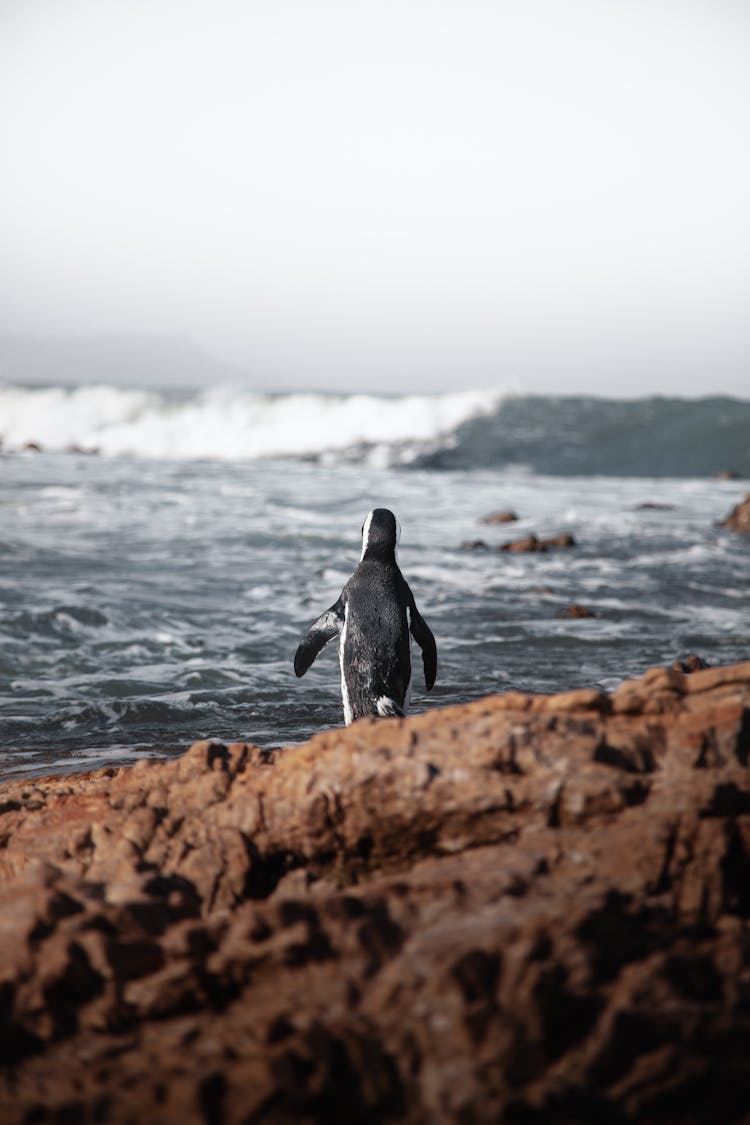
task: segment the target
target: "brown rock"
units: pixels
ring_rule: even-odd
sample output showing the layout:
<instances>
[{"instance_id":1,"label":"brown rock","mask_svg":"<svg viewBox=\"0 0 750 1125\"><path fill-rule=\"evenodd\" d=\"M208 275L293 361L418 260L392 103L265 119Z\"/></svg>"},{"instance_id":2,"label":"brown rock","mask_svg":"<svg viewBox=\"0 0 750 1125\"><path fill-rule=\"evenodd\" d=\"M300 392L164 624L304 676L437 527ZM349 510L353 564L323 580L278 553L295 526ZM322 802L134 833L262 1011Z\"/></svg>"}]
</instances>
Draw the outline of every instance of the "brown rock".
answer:
<instances>
[{"instance_id":1,"label":"brown rock","mask_svg":"<svg viewBox=\"0 0 750 1125\"><path fill-rule=\"evenodd\" d=\"M480 522L484 524L496 524L514 522L518 520L517 514L511 510L501 510L490 513L482 518Z\"/></svg>"},{"instance_id":2,"label":"brown rock","mask_svg":"<svg viewBox=\"0 0 750 1125\"><path fill-rule=\"evenodd\" d=\"M182 758L70 777L10 782L0 789L0 1121L162 1122L423 1121L741 1121L750 1113L748 930L750 911L750 668L749 664L691 672L661 667L607 695L593 688L544 697L511 693L394 722L362 721L271 754L245 744L196 743Z\"/></svg>"},{"instance_id":3,"label":"brown rock","mask_svg":"<svg viewBox=\"0 0 750 1125\"><path fill-rule=\"evenodd\" d=\"M598 689L577 689L549 696L538 696L533 698L533 709L552 713L585 710L591 710L605 712L610 711L610 698L606 693Z\"/></svg>"},{"instance_id":4,"label":"brown rock","mask_svg":"<svg viewBox=\"0 0 750 1125\"><path fill-rule=\"evenodd\" d=\"M577 545L574 536L568 532L560 535L542 540L542 545L544 549L553 548L569 548Z\"/></svg>"},{"instance_id":5,"label":"brown rock","mask_svg":"<svg viewBox=\"0 0 750 1125\"><path fill-rule=\"evenodd\" d=\"M99 447L85 447L77 444L73 444L66 447L66 452L70 454L88 456L97 456L100 452Z\"/></svg>"},{"instance_id":6,"label":"brown rock","mask_svg":"<svg viewBox=\"0 0 750 1125\"><path fill-rule=\"evenodd\" d=\"M498 546L497 551L517 553L542 551L546 549L536 535L532 534L517 540L507 542Z\"/></svg>"},{"instance_id":7,"label":"brown rock","mask_svg":"<svg viewBox=\"0 0 750 1125\"><path fill-rule=\"evenodd\" d=\"M702 670L709 667L708 663L701 657L697 654L691 653L683 659L674 662L671 667L678 671L689 673Z\"/></svg>"},{"instance_id":8,"label":"brown rock","mask_svg":"<svg viewBox=\"0 0 750 1125\"><path fill-rule=\"evenodd\" d=\"M595 617L596 613L590 609L580 604L573 604L555 614L559 618L570 618L574 619Z\"/></svg>"},{"instance_id":9,"label":"brown rock","mask_svg":"<svg viewBox=\"0 0 750 1125\"><path fill-rule=\"evenodd\" d=\"M533 534L514 541L507 542L498 546L498 551L519 552L528 552L545 551L552 548L565 548L575 546L576 542L574 537L570 533L560 535L542 540Z\"/></svg>"},{"instance_id":10,"label":"brown rock","mask_svg":"<svg viewBox=\"0 0 750 1125\"><path fill-rule=\"evenodd\" d=\"M748 493L743 500L738 503L719 525L733 531L739 532L745 534L750 534L750 493Z\"/></svg>"},{"instance_id":11,"label":"brown rock","mask_svg":"<svg viewBox=\"0 0 750 1125\"><path fill-rule=\"evenodd\" d=\"M743 682L750 666L750 661L742 663L725 667L708 668L704 670L699 670L687 676L682 675L681 680L684 692L704 692L729 684Z\"/></svg>"}]
</instances>

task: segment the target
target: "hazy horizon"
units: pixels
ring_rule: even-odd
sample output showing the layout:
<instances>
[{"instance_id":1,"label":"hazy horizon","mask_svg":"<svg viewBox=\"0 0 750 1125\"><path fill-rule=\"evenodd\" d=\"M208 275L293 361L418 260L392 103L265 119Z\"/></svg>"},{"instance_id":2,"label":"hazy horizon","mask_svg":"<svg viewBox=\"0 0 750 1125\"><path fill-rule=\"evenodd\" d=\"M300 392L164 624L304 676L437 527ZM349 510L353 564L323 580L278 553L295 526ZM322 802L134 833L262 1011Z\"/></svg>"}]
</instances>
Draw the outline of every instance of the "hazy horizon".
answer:
<instances>
[{"instance_id":1,"label":"hazy horizon","mask_svg":"<svg viewBox=\"0 0 750 1125\"><path fill-rule=\"evenodd\" d=\"M208 2L115 4L112 0L8 0L0 9L0 93L7 109L0 124L0 332L6 357L26 341L40 353L57 340L110 349L113 380L153 382L182 362L190 383L225 379L259 389L442 391L511 385L528 394L750 396L750 7L735 0L590 0L396 5Z\"/></svg>"},{"instance_id":2,"label":"hazy horizon","mask_svg":"<svg viewBox=\"0 0 750 1125\"><path fill-rule=\"evenodd\" d=\"M750 388L736 392L711 389L665 391L628 384L609 390L605 386L585 390L561 386L547 390L524 386L518 378L498 379L483 387L476 383L447 387L385 387L357 382L336 387L312 382L296 385L294 381L273 383L250 377L238 366L222 361L187 337L148 335L126 335L117 333L88 337L56 336L48 337L0 336L0 389L4 385L30 388L107 385L115 387L191 394L207 388L230 392L245 391L260 394L288 394L311 393L325 395L358 394L390 397L415 394L441 397L468 389L510 397L597 398L622 402L653 398L694 400L724 398L750 403Z\"/></svg>"}]
</instances>

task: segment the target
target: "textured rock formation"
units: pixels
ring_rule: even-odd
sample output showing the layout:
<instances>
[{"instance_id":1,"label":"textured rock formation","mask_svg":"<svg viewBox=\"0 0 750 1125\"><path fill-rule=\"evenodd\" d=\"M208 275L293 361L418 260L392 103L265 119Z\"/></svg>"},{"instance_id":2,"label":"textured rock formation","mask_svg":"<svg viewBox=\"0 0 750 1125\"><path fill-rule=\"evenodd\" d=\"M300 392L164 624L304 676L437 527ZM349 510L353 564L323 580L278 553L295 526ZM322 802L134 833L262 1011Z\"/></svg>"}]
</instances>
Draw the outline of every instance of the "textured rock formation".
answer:
<instances>
[{"instance_id":1,"label":"textured rock formation","mask_svg":"<svg viewBox=\"0 0 750 1125\"><path fill-rule=\"evenodd\" d=\"M1 1122L277 1123L292 1122L723 1122L745 1119L750 1109L750 663L690 673L658 668L609 695L590 689L544 698L512 693L403 720L363 721L277 752L201 742L177 760L4 786L0 791L0 1113Z\"/></svg>"},{"instance_id":2,"label":"textured rock formation","mask_svg":"<svg viewBox=\"0 0 750 1125\"><path fill-rule=\"evenodd\" d=\"M746 534L750 534L750 492L731 511L719 525L734 531Z\"/></svg>"}]
</instances>

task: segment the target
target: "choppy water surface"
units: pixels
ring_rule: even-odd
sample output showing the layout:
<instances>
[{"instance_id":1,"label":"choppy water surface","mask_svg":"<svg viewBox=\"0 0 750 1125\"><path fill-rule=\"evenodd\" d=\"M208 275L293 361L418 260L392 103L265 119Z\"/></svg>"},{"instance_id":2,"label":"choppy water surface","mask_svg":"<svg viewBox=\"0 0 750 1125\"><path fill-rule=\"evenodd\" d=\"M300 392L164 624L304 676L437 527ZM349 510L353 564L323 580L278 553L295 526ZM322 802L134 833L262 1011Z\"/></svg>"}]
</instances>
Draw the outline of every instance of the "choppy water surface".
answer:
<instances>
[{"instance_id":1,"label":"choppy water surface","mask_svg":"<svg viewBox=\"0 0 750 1125\"><path fill-rule=\"evenodd\" d=\"M750 624L747 607L750 543L713 525L745 491L741 483L702 479L542 476L520 469L431 470L283 461L232 462L111 458L29 453L0 457L2 536L0 551L0 771L7 776L84 768L176 751L198 737L215 736L272 745L298 741L341 721L336 643L327 648L304 679L295 680L290 660L302 631L337 595L359 558L359 527L372 506L391 506L403 525L399 562L438 640L439 680L428 697L416 676L412 711L459 702L511 688L547 692L582 686L605 686L695 650L713 664L749 658ZM483 537L491 546L532 531L542 536L571 531L579 543L574 549L524 555L460 550L461 541ZM478 518L497 508L513 508L522 518L515 524L483 528ZM572 602L594 610L594 618L571 620L555 616Z\"/></svg>"}]
</instances>

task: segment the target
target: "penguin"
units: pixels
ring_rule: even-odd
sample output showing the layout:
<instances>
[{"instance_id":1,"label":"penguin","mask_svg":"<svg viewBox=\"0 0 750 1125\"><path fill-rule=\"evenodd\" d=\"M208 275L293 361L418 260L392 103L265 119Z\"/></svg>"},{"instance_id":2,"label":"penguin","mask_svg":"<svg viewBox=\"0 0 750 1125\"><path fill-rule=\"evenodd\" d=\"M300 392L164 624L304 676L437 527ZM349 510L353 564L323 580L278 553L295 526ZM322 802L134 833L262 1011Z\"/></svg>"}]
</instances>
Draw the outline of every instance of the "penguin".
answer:
<instances>
[{"instance_id":1,"label":"penguin","mask_svg":"<svg viewBox=\"0 0 750 1125\"><path fill-rule=\"evenodd\" d=\"M312 624L301 640L294 658L294 670L298 677L303 676L325 645L338 635L343 709L346 726L363 717L403 717L408 710L411 688L411 635L421 648L426 690L432 690L437 673L437 651L434 636L417 609L413 595L397 564L396 551L399 528L394 514L386 508L376 508L369 513L362 527L362 549L360 562L335 603Z\"/></svg>"}]
</instances>

